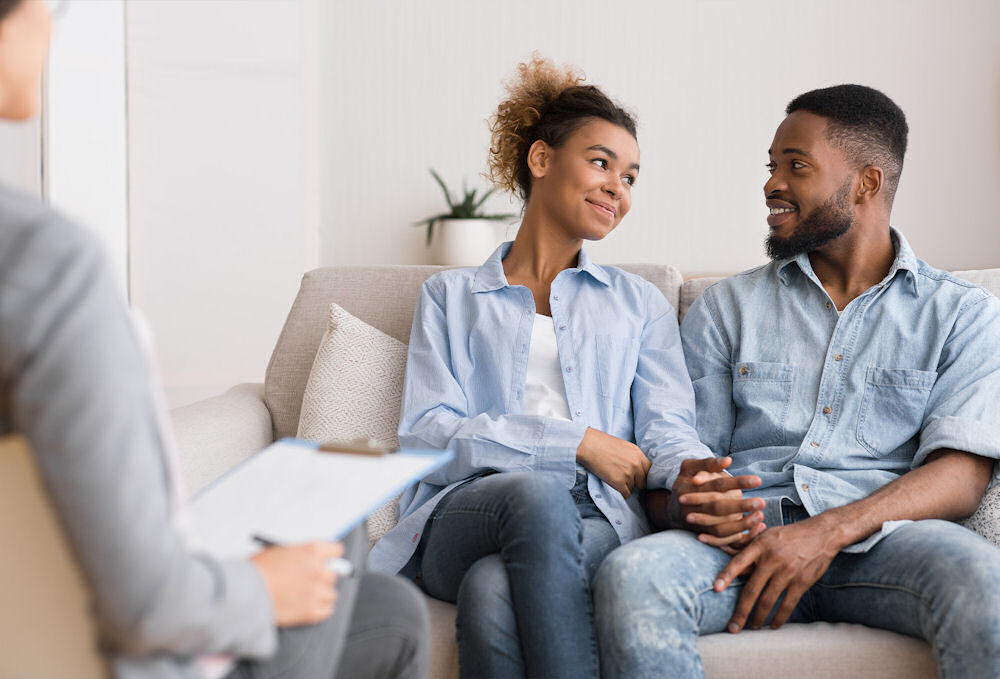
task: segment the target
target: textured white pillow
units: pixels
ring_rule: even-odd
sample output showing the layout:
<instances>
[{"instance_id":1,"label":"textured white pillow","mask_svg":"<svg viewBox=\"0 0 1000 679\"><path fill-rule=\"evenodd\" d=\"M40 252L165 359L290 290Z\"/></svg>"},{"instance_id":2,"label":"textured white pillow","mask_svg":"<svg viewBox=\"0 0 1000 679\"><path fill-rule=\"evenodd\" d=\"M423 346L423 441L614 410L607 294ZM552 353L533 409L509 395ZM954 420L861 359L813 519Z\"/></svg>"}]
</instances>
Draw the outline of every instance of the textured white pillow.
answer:
<instances>
[{"instance_id":1,"label":"textured white pillow","mask_svg":"<svg viewBox=\"0 0 1000 679\"><path fill-rule=\"evenodd\" d=\"M348 441L360 438L373 439L381 446L398 447L397 433L407 350L406 345L365 323L334 303L330 307L328 327L322 339L309 376L303 397L297 437L317 441L337 440ZM387 503L368 518L368 527L370 546L396 524L397 499Z\"/></svg>"},{"instance_id":2,"label":"textured white pillow","mask_svg":"<svg viewBox=\"0 0 1000 679\"><path fill-rule=\"evenodd\" d=\"M975 513L967 519L961 522L966 527L978 533L1000 548L1000 482L988 490Z\"/></svg>"}]
</instances>

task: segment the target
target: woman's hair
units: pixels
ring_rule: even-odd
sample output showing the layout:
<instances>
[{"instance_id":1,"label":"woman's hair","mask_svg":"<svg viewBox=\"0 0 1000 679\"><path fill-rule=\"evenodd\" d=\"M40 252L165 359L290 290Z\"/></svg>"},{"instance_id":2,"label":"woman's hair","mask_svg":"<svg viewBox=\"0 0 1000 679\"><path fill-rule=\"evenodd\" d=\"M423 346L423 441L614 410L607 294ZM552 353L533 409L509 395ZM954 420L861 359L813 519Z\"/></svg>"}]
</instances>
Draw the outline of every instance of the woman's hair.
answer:
<instances>
[{"instance_id":1,"label":"woman's hair","mask_svg":"<svg viewBox=\"0 0 1000 679\"><path fill-rule=\"evenodd\" d=\"M613 102L597 86L581 84L585 77L571 68L561 68L535 53L529 62L518 64L518 76L506 84L507 96L500 104L490 120L491 138L488 163L488 177L499 187L519 195L526 202L530 196L532 178L527 162L528 150L535 141L541 140L558 149L574 131L591 119L602 119L622 127L636 138L636 124L632 115Z\"/></svg>"},{"instance_id":2,"label":"woman's hair","mask_svg":"<svg viewBox=\"0 0 1000 679\"><path fill-rule=\"evenodd\" d=\"M10 12L17 6L20 4L21 0L0 0L0 21Z\"/></svg>"}]
</instances>

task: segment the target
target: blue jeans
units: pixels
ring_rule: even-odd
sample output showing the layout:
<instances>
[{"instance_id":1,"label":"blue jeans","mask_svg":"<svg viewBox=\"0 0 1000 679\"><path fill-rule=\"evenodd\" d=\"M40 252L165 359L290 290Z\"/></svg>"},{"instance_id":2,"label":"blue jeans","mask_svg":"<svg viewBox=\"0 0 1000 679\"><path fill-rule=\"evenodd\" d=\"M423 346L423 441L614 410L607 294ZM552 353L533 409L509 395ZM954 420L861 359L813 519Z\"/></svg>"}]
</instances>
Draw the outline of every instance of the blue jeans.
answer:
<instances>
[{"instance_id":1,"label":"blue jeans","mask_svg":"<svg viewBox=\"0 0 1000 679\"><path fill-rule=\"evenodd\" d=\"M458 604L456 623L461 677L597 677L599 672L590 583L604 556L620 543L616 533L590 499L584 473L578 473L576 486L570 490L543 473L499 473L478 478L454 489L436 507L429 520L422 542L422 583L428 595Z\"/></svg>"},{"instance_id":2,"label":"blue jeans","mask_svg":"<svg viewBox=\"0 0 1000 679\"><path fill-rule=\"evenodd\" d=\"M928 520L903 525L864 554L839 553L823 576L802 597L788 622L830 621L859 623L925 639L931 646L941 679L1000 677L1000 550L974 533L950 521ZM738 579L723 593L713 591L713 580L731 559L722 550L699 543L692 532L670 531L644 537L622 547L606 559L593 583L603 677L670 677L699 678L705 676L696 646L698 635L725 631L746 580ZM801 508L786 510L785 521L804 518Z\"/></svg>"}]
</instances>

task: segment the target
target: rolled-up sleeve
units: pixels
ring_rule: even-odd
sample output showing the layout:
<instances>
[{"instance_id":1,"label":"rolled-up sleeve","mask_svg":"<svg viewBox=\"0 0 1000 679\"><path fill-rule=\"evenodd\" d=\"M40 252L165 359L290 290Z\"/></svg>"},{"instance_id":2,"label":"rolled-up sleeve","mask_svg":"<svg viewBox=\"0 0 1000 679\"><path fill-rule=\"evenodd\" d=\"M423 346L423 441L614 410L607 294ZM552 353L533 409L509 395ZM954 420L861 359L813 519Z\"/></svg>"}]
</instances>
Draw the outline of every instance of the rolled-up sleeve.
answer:
<instances>
[{"instance_id":1,"label":"rolled-up sleeve","mask_svg":"<svg viewBox=\"0 0 1000 679\"><path fill-rule=\"evenodd\" d=\"M444 303L444 292L432 278L425 282L418 300L411 333L399 431L400 444L405 447L421 447L452 450L456 454L453 462L424 479L429 483L445 485L468 478L485 470L510 471L544 471L562 473L571 482L574 471L577 449L588 427L585 423L530 415L508 414L493 416L481 413L469 416L467 398L455 375L451 360L449 326Z\"/></svg>"},{"instance_id":2,"label":"rolled-up sleeve","mask_svg":"<svg viewBox=\"0 0 1000 679\"><path fill-rule=\"evenodd\" d=\"M1000 460L1000 343L1000 301L986 291L977 290L978 294L961 309L941 353L936 379L927 404L920 434L920 444L912 464L914 468L924 463L927 456L938 449L952 449ZM998 479L996 464L993 483Z\"/></svg>"},{"instance_id":3,"label":"rolled-up sleeve","mask_svg":"<svg viewBox=\"0 0 1000 679\"><path fill-rule=\"evenodd\" d=\"M680 335L675 313L660 291L650 285L646 289L647 320L641 333L638 361L631 391L635 426L636 443L649 457L652 463L646 484L650 488L671 488L676 480L683 459L712 457L712 453L700 440L696 430L695 397L685 364Z\"/></svg>"}]
</instances>

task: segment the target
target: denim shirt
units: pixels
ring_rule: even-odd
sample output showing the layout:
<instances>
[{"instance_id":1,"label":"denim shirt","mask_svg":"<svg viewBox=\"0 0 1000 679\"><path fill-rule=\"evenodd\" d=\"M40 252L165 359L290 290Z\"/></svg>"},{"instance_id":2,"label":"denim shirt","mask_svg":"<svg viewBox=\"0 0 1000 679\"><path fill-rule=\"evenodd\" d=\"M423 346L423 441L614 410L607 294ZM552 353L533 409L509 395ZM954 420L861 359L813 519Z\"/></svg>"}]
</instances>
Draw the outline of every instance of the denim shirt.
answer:
<instances>
[{"instance_id":1,"label":"denim shirt","mask_svg":"<svg viewBox=\"0 0 1000 679\"><path fill-rule=\"evenodd\" d=\"M561 271L552 283L549 298L571 420L522 414L530 340L535 316L534 298L528 287L508 284L501 265L512 244L503 243L481 267L450 270L433 275L424 284L418 301L411 334L399 432L400 446L454 450L455 460L403 494L399 502L399 524L374 546L369 563L376 570L396 572L406 565L419 542L426 521L437 502L457 484L489 470L546 473L558 477L569 491L575 484L577 449L588 426L637 444L651 460L648 487L671 488L683 459L711 457L711 452L699 441L695 430L694 395L684 363L676 314L659 290L646 280L613 267L597 266L581 249L577 267ZM649 532L637 493L626 499L594 474L588 474L589 494L624 542Z\"/></svg>"},{"instance_id":2,"label":"denim shirt","mask_svg":"<svg viewBox=\"0 0 1000 679\"><path fill-rule=\"evenodd\" d=\"M997 459L1000 455L1000 303L989 292L918 260L902 235L893 228L891 235L897 254L888 275L838 312L804 254L751 270L712 285L696 301L682 323L683 346L696 395L700 438L718 455L733 455L732 474L759 474L763 486L746 494L766 498L765 522L780 526L780 499L787 498L804 506L811 516L860 499L921 464L930 453L945 447ZM902 522L886 522L881 531L844 551L864 552Z\"/></svg>"}]
</instances>

